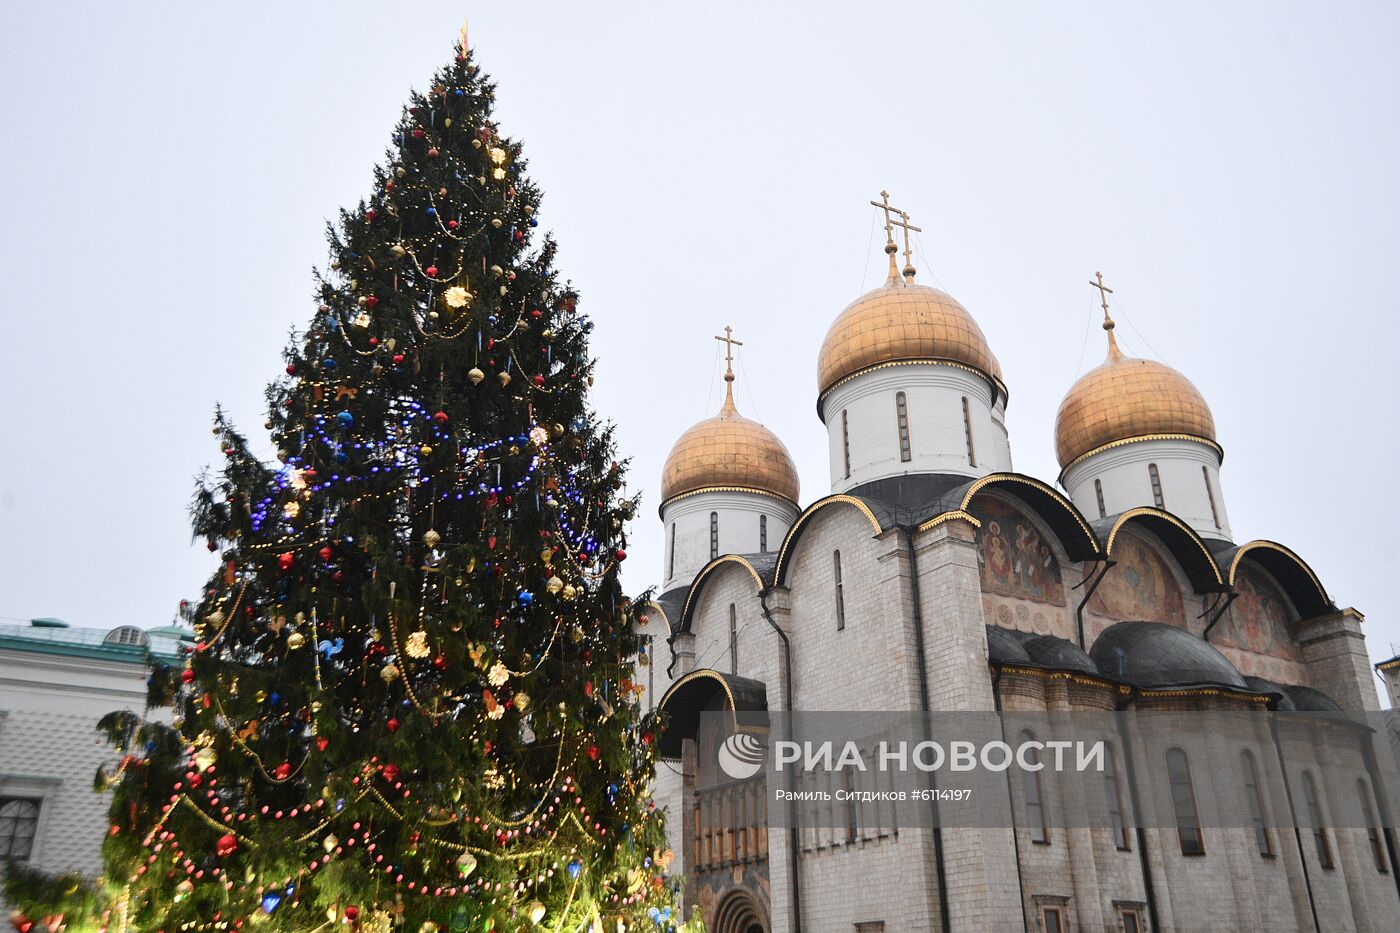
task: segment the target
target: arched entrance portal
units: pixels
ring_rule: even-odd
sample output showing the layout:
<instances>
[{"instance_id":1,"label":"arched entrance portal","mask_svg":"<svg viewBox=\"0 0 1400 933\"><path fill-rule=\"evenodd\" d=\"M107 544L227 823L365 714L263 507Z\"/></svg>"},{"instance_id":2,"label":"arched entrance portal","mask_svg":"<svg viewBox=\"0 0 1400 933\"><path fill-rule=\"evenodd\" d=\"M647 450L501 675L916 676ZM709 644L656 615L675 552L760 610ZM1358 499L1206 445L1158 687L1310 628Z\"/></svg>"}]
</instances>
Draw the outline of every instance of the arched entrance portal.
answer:
<instances>
[{"instance_id":1,"label":"arched entrance portal","mask_svg":"<svg viewBox=\"0 0 1400 933\"><path fill-rule=\"evenodd\" d=\"M715 933L768 933L768 924L759 901L748 891L740 889L727 893L715 908L714 919L710 929Z\"/></svg>"}]
</instances>

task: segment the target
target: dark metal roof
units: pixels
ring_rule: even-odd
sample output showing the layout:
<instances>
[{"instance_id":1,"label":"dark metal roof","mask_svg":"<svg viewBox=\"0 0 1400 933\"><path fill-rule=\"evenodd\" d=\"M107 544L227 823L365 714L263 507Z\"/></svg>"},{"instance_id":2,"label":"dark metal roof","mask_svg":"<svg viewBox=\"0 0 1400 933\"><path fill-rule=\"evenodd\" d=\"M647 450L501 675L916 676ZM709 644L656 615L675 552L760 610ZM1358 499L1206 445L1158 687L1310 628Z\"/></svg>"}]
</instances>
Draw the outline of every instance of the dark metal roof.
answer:
<instances>
[{"instance_id":1,"label":"dark metal roof","mask_svg":"<svg viewBox=\"0 0 1400 933\"><path fill-rule=\"evenodd\" d=\"M1133 515L1125 520L1138 523L1155 534L1176 560L1197 593L1218 592L1227 589L1220 566L1200 536L1177 517L1158 509L1138 508L1129 511ZM1108 553L1109 560L1113 558L1109 546L1114 527L1124 521L1125 512L1091 522L1092 528Z\"/></svg>"},{"instance_id":2,"label":"dark metal roof","mask_svg":"<svg viewBox=\"0 0 1400 933\"><path fill-rule=\"evenodd\" d=\"M762 682L708 669L700 669L682 676L665 692L658 705L669 717L658 741L658 751L662 758L680 759L683 739L696 737L701 721L701 713L710 710L728 710L733 714L736 726L767 726L766 686Z\"/></svg>"},{"instance_id":3,"label":"dark metal roof","mask_svg":"<svg viewBox=\"0 0 1400 933\"><path fill-rule=\"evenodd\" d=\"M1283 685L1261 678L1245 675L1244 679L1247 686L1253 692L1263 694L1272 694L1276 699L1275 708L1282 711L1291 711L1295 709L1294 703Z\"/></svg>"},{"instance_id":4,"label":"dark metal roof","mask_svg":"<svg viewBox=\"0 0 1400 933\"><path fill-rule=\"evenodd\" d=\"M883 528L913 525L948 510L941 504L949 490L970 484L969 477L962 475L935 473L920 473L890 477L862 484L851 489L846 493L860 499L870 508Z\"/></svg>"},{"instance_id":5,"label":"dark metal roof","mask_svg":"<svg viewBox=\"0 0 1400 933\"><path fill-rule=\"evenodd\" d=\"M1215 647L1186 631L1166 623L1143 621L1129 621L1115 624L1104 630L1091 647L1090 655L1101 674L1141 687L1168 687L1201 685L1222 686L1245 690L1249 687L1240 673Z\"/></svg>"},{"instance_id":6,"label":"dark metal roof","mask_svg":"<svg viewBox=\"0 0 1400 933\"><path fill-rule=\"evenodd\" d=\"M1023 643L1023 647L1033 662L1045 668L1062 671L1072 671L1100 677L1100 672L1090 656L1076 645L1064 639L1049 635L1039 635Z\"/></svg>"},{"instance_id":7,"label":"dark metal roof","mask_svg":"<svg viewBox=\"0 0 1400 933\"><path fill-rule=\"evenodd\" d=\"M1216 560L1225 572L1229 573L1238 560L1248 560L1257 564L1273 577L1289 596L1302 619L1308 619L1336 611L1335 605L1310 567L1291 549L1272 541L1254 540L1216 553ZM1234 583L1233 575L1229 582Z\"/></svg>"},{"instance_id":8,"label":"dark metal roof","mask_svg":"<svg viewBox=\"0 0 1400 933\"><path fill-rule=\"evenodd\" d=\"M1324 693L1313 688L1302 686L1284 686L1284 690L1292 701L1295 709L1302 712L1342 712L1342 707Z\"/></svg>"},{"instance_id":9,"label":"dark metal roof","mask_svg":"<svg viewBox=\"0 0 1400 933\"><path fill-rule=\"evenodd\" d=\"M1032 661L1013 631L989 624L986 628L987 635L989 659L992 663L1029 665Z\"/></svg>"},{"instance_id":10,"label":"dark metal roof","mask_svg":"<svg viewBox=\"0 0 1400 933\"><path fill-rule=\"evenodd\" d=\"M684 603L689 586L675 587L655 598L655 602L660 605L667 619L672 634L679 630Z\"/></svg>"},{"instance_id":11,"label":"dark metal roof","mask_svg":"<svg viewBox=\"0 0 1400 933\"><path fill-rule=\"evenodd\" d=\"M983 490L994 490L1019 500L1049 526L1071 560L1084 561L1102 559L1100 537L1087 527L1087 521L1066 497L1036 478L1013 473L992 474L992 480L983 486ZM973 486L983 479L963 482L944 493L934 510L927 517L961 508Z\"/></svg>"}]
</instances>

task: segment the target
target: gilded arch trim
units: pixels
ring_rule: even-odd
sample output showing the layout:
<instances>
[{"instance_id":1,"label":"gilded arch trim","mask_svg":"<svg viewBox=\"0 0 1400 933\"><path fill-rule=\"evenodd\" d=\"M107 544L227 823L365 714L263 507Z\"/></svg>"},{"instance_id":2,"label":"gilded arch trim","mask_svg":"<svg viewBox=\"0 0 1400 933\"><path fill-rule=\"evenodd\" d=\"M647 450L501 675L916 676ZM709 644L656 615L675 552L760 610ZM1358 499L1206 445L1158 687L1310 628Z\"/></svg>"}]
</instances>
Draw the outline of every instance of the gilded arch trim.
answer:
<instances>
[{"instance_id":1,"label":"gilded arch trim","mask_svg":"<svg viewBox=\"0 0 1400 933\"><path fill-rule=\"evenodd\" d=\"M1118 534L1129 521L1145 518L1163 522L1173 527L1194 545L1194 550L1198 551L1203 565L1209 572L1209 582L1216 591L1227 590L1228 585L1209 549L1196 531L1176 516L1163 510L1151 507L1138 507L1120 514L1115 520L1104 544L1103 553L1110 558ZM1178 555L1173 555L1190 577L1194 576ZM1197 592L1207 591L1198 587ZM1193 587L1198 582L1193 578Z\"/></svg>"},{"instance_id":2,"label":"gilded arch trim","mask_svg":"<svg viewBox=\"0 0 1400 933\"><path fill-rule=\"evenodd\" d=\"M1253 552L1260 551L1270 554L1278 554L1302 573L1309 585L1310 594L1300 592L1265 563L1257 558L1251 558L1263 567L1285 590L1303 618L1311 618L1336 608L1322 583L1310 566L1295 552L1280 543L1261 539L1248 542L1235 550L1228 568L1227 579L1230 586L1234 588L1239 569L1244 559ZM1314 598L1303 601L1298 598L1304 595L1310 595Z\"/></svg>"},{"instance_id":3,"label":"gilded arch trim","mask_svg":"<svg viewBox=\"0 0 1400 933\"><path fill-rule=\"evenodd\" d=\"M1061 534L1061 544L1072 559L1100 560L1104 552L1095 533L1079 511L1068 498L1048 484L1031 477L1016 473L999 472L989 474L973 482L964 495L959 507L961 512L969 512L972 501L981 492L989 486L1008 485L1021 485L1031 488L1060 507L1063 512L1071 517L1080 534L1076 542L1068 540ZM1018 495L1027 506L1038 512L1037 503ZM1087 549L1081 552L1075 545Z\"/></svg>"},{"instance_id":4,"label":"gilded arch trim","mask_svg":"<svg viewBox=\"0 0 1400 933\"><path fill-rule=\"evenodd\" d=\"M749 561L740 555L726 554L712 560L699 572L688 588L682 610L679 631L689 632L693 608L709 577L727 564L738 564L748 571L758 589L763 590L766 584L758 572Z\"/></svg>"},{"instance_id":5,"label":"gilded arch trim","mask_svg":"<svg viewBox=\"0 0 1400 933\"><path fill-rule=\"evenodd\" d=\"M852 506L863 514L873 529L873 536L881 534L884 530L873 512L866 504L856 497L844 494L836 494L822 499L807 508L792 525L782 543L774 570L773 585L778 585L784 582L790 559L791 551L810 518L821 510L831 505L842 504Z\"/></svg>"}]
</instances>

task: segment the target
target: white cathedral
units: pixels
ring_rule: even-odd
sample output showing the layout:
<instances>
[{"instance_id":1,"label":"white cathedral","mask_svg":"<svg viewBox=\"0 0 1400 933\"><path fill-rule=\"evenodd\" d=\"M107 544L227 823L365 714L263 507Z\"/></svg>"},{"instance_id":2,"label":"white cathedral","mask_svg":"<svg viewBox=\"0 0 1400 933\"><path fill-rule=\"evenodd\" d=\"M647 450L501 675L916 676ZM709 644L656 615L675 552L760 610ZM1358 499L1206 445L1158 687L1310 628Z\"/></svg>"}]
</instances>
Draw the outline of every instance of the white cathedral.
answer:
<instances>
[{"instance_id":1,"label":"white cathedral","mask_svg":"<svg viewBox=\"0 0 1400 933\"><path fill-rule=\"evenodd\" d=\"M974 317L949 294L917 282L908 249L908 219L884 198L889 277L835 317L817 358L816 410L828 433L831 489L803 505L795 465L779 437L735 408L731 365L722 409L682 434L664 464L660 510L665 537L661 594L638 614L650 646L637 670L646 706L667 714L655 791L684 880L685 915L698 908L712 933L784 933L1266 931L1392 931L1400 929L1394 827L1367 739L1320 727L1302 739L1312 751L1271 772L1268 736L1245 730L1232 747L1175 748L1163 755L1111 747L1103 784L1113 819L1101 828L1057 828L1050 817L1071 804L1053 776L1009 783L1014 829L901 828L864 809L839 828L770 826L765 779L711 782L697 725L700 711L850 710L854 711L1379 710L1358 611L1338 607L1307 563L1283 543L1235 536L1221 480L1223 449L1202 393L1176 369L1119 351L1103 285L1107 357L1068 389L1053 429L1061 473L1053 483L1014 472L1005 419L1009 387ZM1216 828L1190 818L1207 792L1254 816L1254 828ZM1156 787L1178 807L1174 830L1134 825L1134 801ZM905 226L905 266L895 263L897 226Z\"/></svg>"}]
</instances>

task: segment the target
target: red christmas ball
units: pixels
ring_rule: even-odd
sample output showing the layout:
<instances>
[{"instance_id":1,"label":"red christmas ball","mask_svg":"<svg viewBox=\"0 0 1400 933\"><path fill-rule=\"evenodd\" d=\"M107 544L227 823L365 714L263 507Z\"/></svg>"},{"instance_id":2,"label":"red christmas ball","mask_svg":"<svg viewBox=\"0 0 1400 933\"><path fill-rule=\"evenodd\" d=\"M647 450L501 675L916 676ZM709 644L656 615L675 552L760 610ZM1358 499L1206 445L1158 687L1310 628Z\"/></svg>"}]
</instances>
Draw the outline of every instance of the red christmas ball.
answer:
<instances>
[{"instance_id":1,"label":"red christmas ball","mask_svg":"<svg viewBox=\"0 0 1400 933\"><path fill-rule=\"evenodd\" d=\"M288 363L285 369L288 375L295 375L297 369L295 363Z\"/></svg>"},{"instance_id":2,"label":"red christmas ball","mask_svg":"<svg viewBox=\"0 0 1400 933\"><path fill-rule=\"evenodd\" d=\"M433 663L434 667L439 670L445 670L447 667L447 662L444 656L439 655L434 658Z\"/></svg>"},{"instance_id":3,"label":"red christmas ball","mask_svg":"<svg viewBox=\"0 0 1400 933\"><path fill-rule=\"evenodd\" d=\"M592 761L597 761L600 755L600 748L596 745L590 745L587 750L587 754Z\"/></svg>"},{"instance_id":4,"label":"red christmas ball","mask_svg":"<svg viewBox=\"0 0 1400 933\"><path fill-rule=\"evenodd\" d=\"M386 728L391 734L396 732L400 726L400 722L395 718L390 718L386 723Z\"/></svg>"},{"instance_id":5,"label":"red christmas ball","mask_svg":"<svg viewBox=\"0 0 1400 933\"><path fill-rule=\"evenodd\" d=\"M436 277L438 273L438 269L435 265L431 265L424 270L425 274L431 277Z\"/></svg>"},{"instance_id":6,"label":"red christmas ball","mask_svg":"<svg viewBox=\"0 0 1400 933\"><path fill-rule=\"evenodd\" d=\"M404 354L394 354L392 358L392 362L397 365L402 363L405 358Z\"/></svg>"},{"instance_id":7,"label":"red christmas ball","mask_svg":"<svg viewBox=\"0 0 1400 933\"><path fill-rule=\"evenodd\" d=\"M291 552L285 552L279 555L278 560L279 565L282 570L288 570L295 564L295 555Z\"/></svg>"},{"instance_id":8,"label":"red christmas ball","mask_svg":"<svg viewBox=\"0 0 1400 933\"><path fill-rule=\"evenodd\" d=\"M625 560L627 556L625 550L619 548L615 552L616 560L621 561Z\"/></svg>"},{"instance_id":9,"label":"red christmas ball","mask_svg":"<svg viewBox=\"0 0 1400 933\"><path fill-rule=\"evenodd\" d=\"M367 309L372 310L377 307L379 300L376 295L370 295L365 297L365 306Z\"/></svg>"},{"instance_id":10,"label":"red christmas ball","mask_svg":"<svg viewBox=\"0 0 1400 933\"><path fill-rule=\"evenodd\" d=\"M371 347L376 347L380 344L379 338L375 337L371 337L368 342Z\"/></svg>"},{"instance_id":11,"label":"red christmas ball","mask_svg":"<svg viewBox=\"0 0 1400 933\"><path fill-rule=\"evenodd\" d=\"M289 763L285 762L278 765L274 771L274 777L280 781L285 781L291 776L293 768Z\"/></svg>"},{"instance_id":12,"label":"red christmas ball","mask_svg":"<svg viewBox=\"0 0 1400 933\"><path fill-rule=\"evenodd\" d=\"M376 219L377 215L377 211L374 209L368 209L365 214L367 222L372 222Z\"/></svg>"},{"instance_id":13,"label":"red christmas ball","mask_svg":"<svg viewBox=\"0 0 1400 933\"><path fill-rule=\"evenodd\" d=\"M359 909L355 906L351 905L346 907L344 911L345 918L350 921L353 922L357 920L359 916Z\"/></svg>"},{"instance_id":14,"label":"red christmas ball","mask_svg":"<svg viewBox=\"0 0 1400 933\"><path fill-rule=\"evenodd\" d=\"M533 377L533 381L534 385L538 387L543 386L545 380L543 375L538 374Z\"/></svg>"},{"instance_id":15,"label":"red christmas ball","mask_svg":"<svg viewBox=\"0 0 1400 933\"><path fill-rule=\"evenodd\" d=\"M441 410L432 415L435 421L440 424L445 423L450 419L446 412Z\"/></svg>"},{"instance_id":16,"label":"red christmas ball","mask_svg":"<svg viewBox=\"0 0 1400 933\"><path fill-rule=\"evenodd\" d=\"M425 134L424 130L420 128L416 128L411 131L411 135L416 139L420 139L424 138Z\"/></svg>"},{"instance_id":17,"label":"red christmas ball","mask_svg":"<svg viewBox=\"0 0 1400 933\"><path fill-rule=\"evenodd\" d=\"M194 682L195 678L195 672L191 669L187 668L181 672L181 681L185 684L190 684Z\"/></svg>"},{"instance_id":18,"label":"red christmas ball","mask_svg":"<svg viewBox=\"0 0 1400 933\"><path fill-rule=\"evenodd\" d=\"M328 546L323 546L318 553L323 561L330 561L333 555L332 549Z\"/></svg>"},{"instance_id":19,"label":"red christmas ball","mask_svg":"<svg viewBox=\"0 0 1400 933\"><path fill-rule=\"evenodd\" d=\"M238 840L233 834L225 834L218 839L215 848L215 853L220 857L227 857L237 850L238 846Z\"/></svg>"},{"instance_id":20,"label":"red christmas ball","mask_svg":"<svg viewBox=\"0 0 1400 933\"><path fill-rule=\"evenodd\" d=\"M458 225L458 221L454 220L449 220L447 225L449 229L457 229Z\"/></svg>"},{"instance_id":21,"label":"red christmas ball","mask_svg":"<svg viewBox=\"0 0 1400 933\"><path fill-rule=\"evenodd\" d=\"M383 766L381 772L384 778L391 783L395 781L399 775L400 771L397 765L391 763Z\"/></svg>"}]
</instances>

